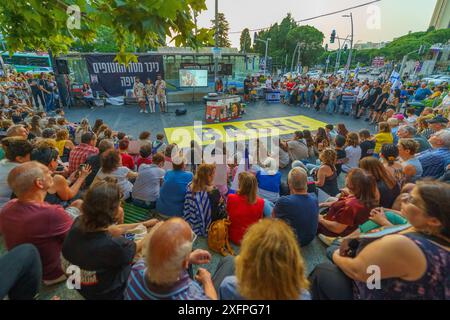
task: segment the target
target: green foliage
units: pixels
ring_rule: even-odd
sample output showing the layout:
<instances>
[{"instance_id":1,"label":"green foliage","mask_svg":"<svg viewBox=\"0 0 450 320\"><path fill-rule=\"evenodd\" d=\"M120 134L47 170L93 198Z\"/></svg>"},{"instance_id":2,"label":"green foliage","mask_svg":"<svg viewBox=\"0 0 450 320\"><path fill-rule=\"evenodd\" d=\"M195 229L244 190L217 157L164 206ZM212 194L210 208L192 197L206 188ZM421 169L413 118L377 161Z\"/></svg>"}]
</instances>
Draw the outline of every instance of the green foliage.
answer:
<instances>
[{"instance_id":1,"label":"green foliage","mask_svg":"<svg viewBox=\"0 0 450 320\"><path fill-rule=\"evenodd\" d=\"M250 52L251 50L251 43L252 41L249 30L250 29L246 28L242 31L240 39L240 48L241 52Z\"/></svg>"},{"instance_id":2,"label":"green foliage","mask_svg":"<svg viewBox=\"0 0 450 320\"><path fill-rule=\"evenodd\" d=\"M278 62L278 67L284 66L287 59L287 68L290 68L296 44L300 42L302 43L302 47L300 51L300 61L303 66L311 66L318 62L320 57L324 51L322 46L324 38L323 33L311 26L299 26L289 13L282 21L280 24L277 23L271 26L268 30L262 31L257 34L257 37L262 40L271 39L269 46L269 51L268 55L272 57L274 61ZM259 41L255 43L254 51L261 55L265 55L265 45Z\"/></svg>"},{"instance_id":3,"label":"green foliage","mask_svg":"<svg viewBox=\"0 0 450 320\"><path fill-rule=\"evenodd\" d=\"M73 47L87 48L94 43L94 49L100 51L113 49L120 52L117 57L118 61L125 62L133 58L125 52L129 49L138 49L153 48L165 43L166 36L178 46L186 46L197 47L212 42L210 29L202 28L196 33L192 32L195 28L193 20L193 12L200 12L206 9L205 0L97 0L93 1L79 0L14 0L14 1L0 1L0 32L4 37L7 49L11 52L29 50L46 51L50 49L54 54L66 53ZM81 21L80 28L69 29L67 21L70 17L65 10L71 5L78 5L81 10ZM104 35L109 41L103 40Z\"/></svg>"},{"instance_id":4,"label":"green foliage","mask_svg":"<svg viewBox=\"0 0 450 320\"><path fill-rule=\"evenodd\" d=\"M218 28L217 32L218 36L218 42L217 46L220 47L231 47L231 43L228 36L229 29L229 23L226 19L224 14L222 13L218 13ZM211 20L212 25L211 29L215 31L215 26L216 22L214 18L213 20Z\"/></svg>"},{"instance_id":5,"label":"green foliage","mask_svg":"<svg viewBox=\"0 0 450 320\"><path fill-rule=\"evenodd\" d=\"M383 56L387 60L400 62L406 54L410 53L419 49L422 44L426 48L425 53L433 44L440 43L447 43L450 39L450 29L443 29L441 30L434 30L426 32L421 32L411 33L396 39L383 48L379 49L373 49L353 50L352 67L355 67L359 62L361 66L370 66L374 58L378 56ZM320 64L325 64L327 58L330 54L330 64L333 68L336 60L337 50L330 53L328 52L323 53L318 59ZM342 52L341 57L340 66L344 66L347 62L348 52ZM420 59L419 55L417 53L408 55L412 59Z\"/></svg>"}]
</instances>

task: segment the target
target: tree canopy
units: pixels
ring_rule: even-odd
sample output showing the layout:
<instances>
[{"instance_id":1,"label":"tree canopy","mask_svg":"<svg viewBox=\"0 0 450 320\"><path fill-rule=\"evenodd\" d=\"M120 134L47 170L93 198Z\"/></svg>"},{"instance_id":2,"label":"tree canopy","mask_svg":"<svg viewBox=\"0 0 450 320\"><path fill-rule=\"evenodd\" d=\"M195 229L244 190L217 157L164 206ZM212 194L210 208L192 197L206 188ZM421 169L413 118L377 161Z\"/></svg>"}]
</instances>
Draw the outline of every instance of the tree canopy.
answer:
<instances>
[{"instance_id":1,"label":"tree canopy","mask_svg":"<svg viewBox=\"0 0 450 320\"><path fill-rule=\"evenodd\" d=\"M240 38L240 51L243 52L250 52L251 50L252 41L249 30L250 29L246 28L242 31Z\"/></svg>"},{"instance_id":2,"label":"tree canopy","mask_svg":"<svg viewBox=\"0 0 450 320\"><path fill-rule=\"evenodd\" d=\"M136 48L155 47L164 44L167 36L178 46L187 46L196 47L202 44L211 44L213 31L205 28L199 29L197 33L192 32L195 28L193 13L202 11L206 9L205 0L97 0L93 1L79 0L14 0L14 1L0 1L0 32L3 36L7 50L11 52L31 50L42 51L51 50L54 54L67 53L72 46L93 44L96 40L101 41L106 32L114 42L119 52L117 58L119 62L128 62L137 58L133 55L126 53L127 46ZM77 26L78 17L80 18Z\"/></svg>"},{"instance_id":3,"label":"tree canopy","mask_svg":"<svg viewBox=\"0 0 450 320\"><path fill-rule=\"evenodd\" d=\"M270 38L269 49L268 55L272 57L274 65L279 67L286 66L290 68L295 49L298 43L301 43L300 57L300 61L303 66L311 66L316 63L324 50L322 46L324 38L324 34L315 28L309 25L301 26L297 24L289 13L280 24L276 23L267 30L257 33L257 38L264 40ZM259 41L255 43L255 51L261 55L265 54L265 44Z\"/></svg>"},{"instance_id":4,"label":"tree canopy","mask_svg":"<svg viewBox=\"0 0 450 320\"><path fill-rule=\"evenodd\" d=\"M217 46L220 47L231 47L231 43L228 36L229 29L229 23L226 19L224 14L222 13L218 13L218 28L217 32L218 36L218 42ZM215 24L216 22L214 18L213 20L211 20L212 25L211 30L215 30Z\"/></svg>"},{"instance_id":5,"label":"tree canopy","mask_svg":"<svg viewBox=\"0 0 450 320\"><path fill-rule=\"evenodd\" d=\"M400 62L406 54L408 54L419 49L422 44L426 49L430 48L433 44L440 43L446 44L450 39L450 29L435 30L431 28L426 32L417 32L408 34L398 38L388 44L384 48L378 49L353 50L353 54L354 58L352 64L354 67L358 62L362 65L371 65L373 58L379 56L383 56L386 60ZM325 52L319 59L319 64L324 64L328 56L330 56L330 60L333 67L336 59L337 50L332 52ZM343 52L341 56L341 66L345 65L347 61L348 52ZM412 59L418 59L419 57L418 53L414 53L409 56Z\"/></svg>"}]
</instances>

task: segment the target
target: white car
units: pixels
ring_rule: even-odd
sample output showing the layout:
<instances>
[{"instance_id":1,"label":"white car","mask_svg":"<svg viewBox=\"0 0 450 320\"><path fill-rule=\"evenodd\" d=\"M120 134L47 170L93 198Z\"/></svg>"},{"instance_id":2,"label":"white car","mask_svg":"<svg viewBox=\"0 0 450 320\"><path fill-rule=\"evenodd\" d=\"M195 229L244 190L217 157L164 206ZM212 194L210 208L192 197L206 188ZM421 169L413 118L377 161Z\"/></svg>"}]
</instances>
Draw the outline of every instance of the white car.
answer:
<instances>
[{"instance_id":1,"label":"white car","mask_svg":"<svg viewBox=\"0 0 450 320\"><path fill-rule=\"evenodd\" d=\"M431 75L427 77L426 77L421 80L422 82L426 82L427 83L435 80L443 76L444 75Z\"/></svg>"},{"instance_id":2,"label":"white car","mask_svg":"<svg viewBox=\"0 0 450 320\"><path fill-rule=\"evenodd\" d=\"M382 74L382 70L380 69L375 69L369 74L376 76L378 76Z\"/></svg>"},{"instance_id":3,"label":"white car","mask_svg":"<svg viewBox=\"0 0 450 320\"><path fill-rule=\"evenodd\" d=\"M306 75L311 78L320 78L321 74L321 71L315 70L317 71L311 71L307 72L307 74Z\"/></svg>"},{"instance_id":4,"label":"white car","mask_svg":"<svg viewBox=\"0 0 450 320\"><path fill-rule=\"evenodd\" d=\"M440 85L444 83L450 83L450 76L446 75L444 76L440 76L439 78L435 79L434 79L428 82L435 84L433 85Z\"/></svg>"}]
</instances>

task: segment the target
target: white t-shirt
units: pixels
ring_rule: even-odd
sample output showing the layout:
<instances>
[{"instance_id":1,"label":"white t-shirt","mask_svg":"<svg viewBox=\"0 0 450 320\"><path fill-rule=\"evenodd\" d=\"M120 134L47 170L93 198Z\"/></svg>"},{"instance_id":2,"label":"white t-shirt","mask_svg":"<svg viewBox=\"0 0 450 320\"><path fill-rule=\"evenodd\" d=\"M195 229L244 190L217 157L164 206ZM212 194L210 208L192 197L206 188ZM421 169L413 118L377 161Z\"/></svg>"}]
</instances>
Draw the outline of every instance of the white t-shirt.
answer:
<instances>
[{"instance_id":1,"label":"white t-shirt","mask_svg":"<svg viewBox=\"0 0 450 320\"><path fill-rule=\"evenodd\" d=\"M128 199L130 196L131 192L133 188L133 184L128 180L127 176L130 171L130 169L126 167L122 166L110 173L106 174L102 172L101 168L97 174L98 179L103 179L107 177L113 177L117 179L117 182L123 194L124 198L124 199Z\"/></svg>"},{"instance_id":2,"label":"white t-shirt","mask_svg":"<svg viewBox=\"0 0 450 320\"><path fill-rule=\"evenodd\" d=\"M267 79L266 82L266 88L271 89L272 87L272 80L271 79Z\"/></svg>"},{"instance_id":3,"label":"white t-shirt","mask_svg":"<svg viewBox=\"0 0 450 320\"><path fill-rule=\"evenodd\" d=\"M342 171L347 172L349 171L353 168L357 168L359 165L359 161L361 157L361 150L360 146L355 147L351 146L349 146L345 148L346 156L347 160L348 158L348 162L342 166Z\"/></svg>"},{"instance_id":4,"label":"white t-shirt","mask_svg":"<svg viewBox=\"0 0 450 320\"><path fill-rule=\"evenodd\" d=\"M146 164L142 164L139 169L138 173L139 173L138 177L137 177L132 189L132 198L148 202L155 202L159 198L160 192L160 182L165 174L165 170L153 164L150 165Z\"/></svg>"}]
</instances>

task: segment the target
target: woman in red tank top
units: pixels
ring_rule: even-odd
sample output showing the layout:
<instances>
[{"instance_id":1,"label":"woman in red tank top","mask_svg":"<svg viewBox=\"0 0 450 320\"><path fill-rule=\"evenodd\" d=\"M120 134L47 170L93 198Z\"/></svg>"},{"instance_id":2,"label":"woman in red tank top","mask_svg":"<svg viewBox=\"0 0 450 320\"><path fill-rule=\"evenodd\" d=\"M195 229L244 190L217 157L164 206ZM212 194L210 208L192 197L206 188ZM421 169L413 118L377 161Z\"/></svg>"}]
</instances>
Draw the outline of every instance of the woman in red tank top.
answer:
<instances>
[{"instance_id":1,"label":"woman in red tank top","mask_svg":"<svg viewBox=\"0 0 450 320\"><path fill-rule=\"evenodd\" d=\"M245 233L249 227L263 217L264 205L264 199L257 197L258 184L255 176L248 172L243 172L239 174L238 180L239 188L236 194L229 194L227 202L227 211L231 224L229 228L229 237L232 242L239 245Z\"/></svg>"}]
</instances>

